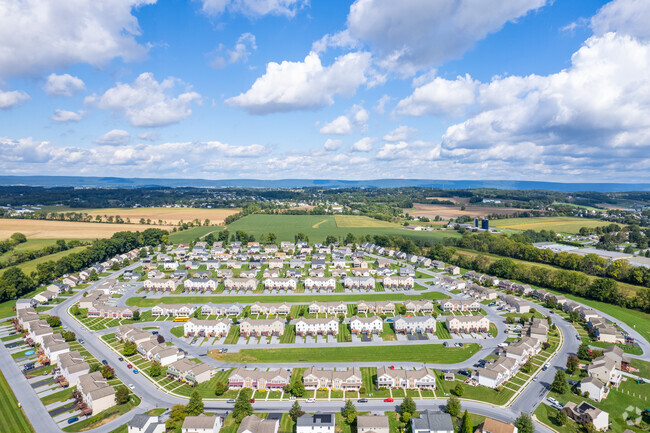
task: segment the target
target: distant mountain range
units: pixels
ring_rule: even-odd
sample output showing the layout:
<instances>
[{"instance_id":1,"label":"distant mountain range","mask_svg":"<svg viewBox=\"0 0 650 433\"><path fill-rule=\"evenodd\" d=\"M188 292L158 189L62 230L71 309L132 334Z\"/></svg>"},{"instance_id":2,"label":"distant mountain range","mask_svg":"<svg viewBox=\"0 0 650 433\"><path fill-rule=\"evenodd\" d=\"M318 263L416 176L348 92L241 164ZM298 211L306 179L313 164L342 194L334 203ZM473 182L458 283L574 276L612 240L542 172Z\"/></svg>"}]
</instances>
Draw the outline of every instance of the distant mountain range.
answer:
<instances>
[{"instance_id":1,"label":"distant mountain range","mask_svg":"<svg viewBox=\"0 0 650 433\"><path fill-rule=\"evenodd\" d=\"M278 180L244 179L211 180L201 179L174 179L63 176L0 176L0 185L5 186L77 187L84 188L96 187L103 188L179 187L210 187L214 188L233 187L258 188L288 188L311 187L334 188L383 188L406 187L429 187L445 189L461 189L488 188L522 190L540 189L565 192L584 191L609 192L626 191L650 191L650 184L598 183L569 183L526 181L488 180L446 180L424 179L387 179L365 180L307 179L282 179Z\"/></svg>"}]
</instances>

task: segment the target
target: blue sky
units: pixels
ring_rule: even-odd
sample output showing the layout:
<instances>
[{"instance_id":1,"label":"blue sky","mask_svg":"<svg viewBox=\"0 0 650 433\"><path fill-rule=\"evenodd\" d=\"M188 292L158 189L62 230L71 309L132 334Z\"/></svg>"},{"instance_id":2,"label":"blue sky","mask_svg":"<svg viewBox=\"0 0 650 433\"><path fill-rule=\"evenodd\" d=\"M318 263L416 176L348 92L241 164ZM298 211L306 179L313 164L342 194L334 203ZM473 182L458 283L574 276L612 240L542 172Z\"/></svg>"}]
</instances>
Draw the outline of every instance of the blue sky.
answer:
<instances>
[{"instance_id":1,"label":"blue sky","mask_svg":"<svg viewBox=\"0 0 650 433\"><path fill-rule=\"evenodd\" d=\"M587 1L551 0L357 0L353 2L316 0L121 0L60 2L1 0L0 9L0 71L0 169L7 174L31 174L195 178L406 178L648 182L650 178L650 2L639 0Z\"/></svg>"}]
</instances>

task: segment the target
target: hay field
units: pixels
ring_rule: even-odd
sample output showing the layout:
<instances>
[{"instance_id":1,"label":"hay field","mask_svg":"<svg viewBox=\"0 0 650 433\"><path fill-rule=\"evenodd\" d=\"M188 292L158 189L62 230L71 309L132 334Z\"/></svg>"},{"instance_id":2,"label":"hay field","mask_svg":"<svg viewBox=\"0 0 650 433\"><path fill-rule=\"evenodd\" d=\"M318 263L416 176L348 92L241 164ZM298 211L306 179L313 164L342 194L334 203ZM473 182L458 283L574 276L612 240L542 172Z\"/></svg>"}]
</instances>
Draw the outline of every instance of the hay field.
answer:
<instances>
[{"instance_id":1,"label":"hay field","mask_svg":"<svg viewBox=\"0 0 650 433\"><path fill-rule=\"evenodd\" d=\"M414 203L414 207L410 209L404 209L403 211L413 216L425 217L432 219L437 215L444 219L456 218L463 215L473 217L484 217L490 214L505 214L509 215L514 213L527 211L526 209L499 207L476 206L470 205L465 205L465 210L461 210L460 206Z\"/></svg>"},{"instance_id":2,"label":"hay field","mask_svg":"<svg viewBox=\"0 0 650 433\"><path fill-rule=\"evenodd\" d=\"M491 227L506 229L523 231L528 230L554 230L555 232L573 234L577 233L581 227L594 227L603 226L610 223L604 221L589 219L569 217L538 217L536 218L519 218L495 220L490 221Z\"/></svg>"},{"instance_id":3,"label":"hay field","mask_svg":"<svg viewBox=\"0 0 650 433\"><path fill-rule=\"evenodd\" d=\"M347 215L335 215L334 218L338 228L402 228L399 224L379 220L365 216Z\"/></svg>"},{"instance_id":4,"label":"hay field","mask_svg":"<svg viewBox=\"0 0 650 433\"><path fill-rule=\"evenodd\" d=\"M211 225L223 224L226 217L242 210L238 208L220 208L216 209L198 208L179 208L157 207L150 207L148 208L117 208L95 209L69 209L72 211L86 213L93 216L119 216L125 220L129 218L131 223L138 223L142 218L149 219L154 223L158 223L161 219L163 224L177 224L181 221L188 222L198 218L202 223L205 219L209 219Z\"/></svg>"},{"instance_id":5,"label":"hay field","mask_svg":"<svg viewBox=\"0 0 650 433\"><path fill-rule=\"evenodd\" d=\"M40 220L14 219L0 219L0 239L6 239L16 232L24 233L27 238L40 239L84 239L107 238L112 236L115 232L124 231L142 231L149 228L161 228L169 231L169 226L144 225L136 224L114 224Z\"/></svg>"}]
</instances>

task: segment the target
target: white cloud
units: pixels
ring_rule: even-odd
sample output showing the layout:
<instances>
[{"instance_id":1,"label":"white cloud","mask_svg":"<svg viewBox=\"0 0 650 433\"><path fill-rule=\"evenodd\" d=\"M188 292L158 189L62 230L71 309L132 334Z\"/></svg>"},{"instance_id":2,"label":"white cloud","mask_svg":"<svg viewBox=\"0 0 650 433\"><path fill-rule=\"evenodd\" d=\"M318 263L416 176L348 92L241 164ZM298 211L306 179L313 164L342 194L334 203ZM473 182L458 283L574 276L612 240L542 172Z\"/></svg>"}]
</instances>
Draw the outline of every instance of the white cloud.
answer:
<instances>
[{"instance_id":1,"label":"white cloud","mask_svg":"<svg viewBox=\"0 0 650 433\"><path fill-rule=\"evenodd\" d=\"M650 2L643 0L614 0L604 5L591 20L591 26L595 35L601 36L608 32L615 32L621 35L628 35L644 39L650 38Z\"/></svg>"},{"instance_id":2,"label":"white cloud","mask_svg":"<svg viewBox=\"0 0 650 433\"><path fill-rule=\"evenodd\" d=\"M53 73L48 76L47 81L44 87L44 90L48 96L71 96L85 89L85 83L77 77L66 74L58 75Z\"/></svg>"},{"instance_id":3,"label":"white cloud","mask_svg":"<svg viewBox=\"0 0 650 433\"><path fill-rule=\"evenodd\" d=\"M122 130L114 129L95 139L93 143L104 145L109 145L114 146L126 144L130 141L131 137L129 132Z\"/></svg>"},{"instance_id":4,"label":"white cloud","mask_svg":"<svg viewBox=\"0 0 650 433\"><path fill-rule=\"evenodd\" d=\"M284 61L280 64L272 62L267 65L265 74L258 78L248 91L237 96L225 100L229 105L246 109L250 114L265 114L275 112L283 112L306 109L315 109L334 104L334 95L350 96L355 93L356 89L367 81L366 72L370 64L370 54L363 52L353 52L337 58L331 66L323 66L317 53L311 52L303 62L296 62Z\"/></svg>"},{"instance_id":5,"label":"white cloud","mask_svg":"<svg viewBox=\"0 0 650 433\"><path fill-rule=\"evenodd\" d=\"M230 64L241 62L245 63L252 51L257 50L256 39L252 33L243 33L238 39L233 49L227 51L227 56L219 56L214 59L211 65L216 68L223 68Z\"/></svg>"},{"instance_id":6,"label":"white cloud","mask_svg":"<svg viewBox=\"0 0 650 433\"><path fill-rule=\"evenodd\" d=\"M362 40L368 43L379 58L379 64L388 69L411 75L419 70L440 64L447 60L457 58L490 33L497 31L505 24L543 6L547 0L476 1L472 0L440 1L414 0L391 1L379 0L357 0L352 4L347 20L347 27L350 37Z\"/></svg>"},{"instance_id":7,"label":"white cloud","mask_svg":"<svg viewBox=\"0 0 650 433\"><path fill-rule=\"evenodd\" d=\"M338 149L343 145L342 140L336 139L327 139L324 145L324 149L327 151L333 151Z\"/></svg>"},{"instance_id":8,"label":"white cloud","mask_svg":"<svg viewBox=\"0 0 650 433\"><path fill-rule=\"evenodd\" d=\"M351 113L354 123L358 125L364 125L369 119L369 113L362 107L358 105L354 105L352 108L352 113Z\"/></svg>"},{"instance_id":9,"label":"white cloud","mask_svg":"<svg viewBox=\"0 0 650 433\"><path fill-rule=\"evenodd\" d=\"M385 113L385 105L393 99L390 96L385 94L378 101L376 106L375 107L375 111L381 114Z\"/></svg>"},{"instance_id":10,"label":"white cloud","mask_svg":"<svg viewBox=\"0 0 650 433\"><path fill-rule=\"evenodd\" d=\"M152 73L143 73L131 84L119 83L114 87L108 90L100 97L94 96L85 99L88 104L97 108L111 110L123 114L132 126L143 127L155 127L169 125L180 121L190 116L192 112L192 104L201 102L201 96L187 87L184 93L173 96L169 94L180 81L173 78L168 78L160 82L156 81Z\"/></svg>"},{"instance_id":11,"label":"white cloud","mask_svg":"<svg viewBox=\"0 0 650 433\"><path fill-rule=\"evenodd\" d=\"M147 132L141 133L137 135L137 137L143 140L151 141L155 141L159 139L160 135L160 134L154 131L149 131Z\"/></svg>"},{"instance_id":12,"label":"white cloud","mask_svg":"<svg viewBox=\"0 0 650 433\"><path fill-rule=\"evenodd\" d=\"M403 125L402 125L387 133L383 138L384 141L395 142L408 140L411 136L417 132L417 129L413 128Z\"/></svg>"},{"instance_id":13,"label":"white cloud","mask_svg":"<svg viewBox=\"0 0 650 433\"><path fill-rule=\"evenodd\" d=\"M357 40L350 36L349 32L347 30L331 35L327 34L317 41L312 44L312 50L318 53L326 51L328 47L345 48L355 48L357 44Z\"/></svg>"},{"instance_id":14,"label":"white cloud","mask_svg":"<svg viewBox=\"0 0 650 433\"><path fill-rule=\"evenodd\" d=\"M242 13L248 16L255 17L266 15L283 15L289 17L295 16L296 12L308 4L308 0L201 0L203 4L202 10L206 13L212 15L218 15L224 13L227 9L229 12Z\"/></svg>"},{"instance_id":15,"label":"white cloud","mask_svg":"<svg viewBox=\"0 0 650 433\"><path fill-rule=\"evenodd\" d=\"M398 143L387 143L377 152L376 157L377 159L388 160L393 160L401 158L406 150L408 149L408 143L403 141Z\"/></svg>"},{"instance_id":16,"label":"white cloud","mask_svg":"<svg viewBox=\"0 0 650 433\"><path fill-rule=\"evenodd\" d=\"M20 104L30 99L30 96L26 93L22 91L4 91L0 90L0 109L8 109Z\"/></svg>"},{"instance_id":17,"label":"white cloud","mask_svg":"<svg viewBox=\"0 0 650 433\"><path fill-rule=\"evenodd\" d=\"M352 150L356 152L368 152L372 149L373 145L376 140L377 139L369 137L365 137L355 142L352 146Z\"/></svg>"},{"instance_id":18,"label":"white cloud","mask_svg":"<svg viewBox=\"0 0 650 433\"><path fill-rule=\"evenodd\" d=\"M155 3L156 0L83 0L54 2L47 0L7 0L0 3L0 39L2 46L0 53L0 77L6 77L24 75L36 75L45 70L56 69L79 63L88 63L95 66L103 66L112 58L120 57L127 61L141 58L147 50L134 39L141 34L137 20L132 14L132 8Z\"/></svg>"},{"instance_id":19,"label":"white cloud","mask_svg":"<svg viewBox=\"0 0 650 433\"><path fill-rule=\"evenodd\" d=\"M79 121L82 119L84 112L82 111L77 112L58 109L56 109L54 113L50 118L51 120L64 123L67 122L74 122Z\"/></svg>"},{"instance_id":20,"label":"white cloud","mask_svg":"<svg viewBox=\"0 0 650 433\"><path fill-rule=\"evenodd\" d=\"M474 103L476 88L479 83L466 74L463 78L459 76L456 80L449 80L438 77L428 83L416 88L412 94L398 103L396 109L396 113L414 116L431 115L435 115L458 116L464 113L466 107Z\"/></svg>"},{"instance_id":21,"label":"white cloud","mask_svg":"<svg viewBox=\"0 0 650 433\"><path fill-rule=\"evenodd\" d=\"M322 134L347 135L352 133L352 124L347 116L343 116L338 117L331 122L325 124L320 130L321 135Z\"/></svg>"}]
</instances>

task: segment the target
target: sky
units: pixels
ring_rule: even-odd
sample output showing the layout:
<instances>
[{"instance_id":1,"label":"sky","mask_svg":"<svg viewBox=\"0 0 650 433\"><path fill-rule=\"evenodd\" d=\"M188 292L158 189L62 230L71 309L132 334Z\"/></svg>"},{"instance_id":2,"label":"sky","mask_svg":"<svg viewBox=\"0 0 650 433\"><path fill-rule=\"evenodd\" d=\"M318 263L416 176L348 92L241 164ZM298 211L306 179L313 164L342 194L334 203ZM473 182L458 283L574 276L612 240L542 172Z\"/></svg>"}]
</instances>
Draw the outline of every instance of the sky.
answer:
<instances>
[{"instance_id":1,"label":"sky","mask_svg":"<svg viewBox=\"0 0 650 433\"><path fill-rule=\"evenodd\" d=\"M383 178L531 180L565 182L650 182L650 0L637 0L291 0L0 0L0 172L6 175L50 175L228 179L376 179Z\"/></svg>"}]
</instances>

